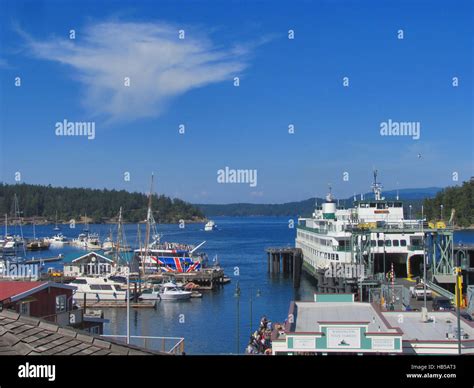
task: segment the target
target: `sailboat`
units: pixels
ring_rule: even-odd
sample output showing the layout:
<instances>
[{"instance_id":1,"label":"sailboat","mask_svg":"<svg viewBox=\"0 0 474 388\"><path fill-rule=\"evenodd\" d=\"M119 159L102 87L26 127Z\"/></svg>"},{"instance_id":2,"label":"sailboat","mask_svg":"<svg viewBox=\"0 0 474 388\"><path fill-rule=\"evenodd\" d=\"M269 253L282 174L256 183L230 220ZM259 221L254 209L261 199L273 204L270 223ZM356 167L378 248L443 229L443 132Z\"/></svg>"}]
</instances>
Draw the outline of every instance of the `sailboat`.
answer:
<instances>
[{"instance_id":1,"label":"sailboat","mask_svg":"<svg viewBox=\"0 0 474 388\"><path fill-rule=\"evenodd\" d=\"M36 236L36 229L35 218L33 221L33 240L29 241L27 244L27 249L32 251L45 250L49 249L50 247L50 242L44 239L37 239Z\"/></svg>"},{"instance_id":2,"label":"sailboat","mask_svg":"<svg viewBox=\"0 0 474 388\"><path fill-rule=\"evenodd\" d=\"M85 213L85 223L83 231L84 233L88 233L89 231L89 226L87 218L87 213Z\"/></svg>"},{"instance_id":3,"label":"sailboat","mask_svg":"<svg viewBox=\"0 0 474 388\"><path fill-rule=\"evenodd\" d=\"M56 211L55 226L53 229L55 231L59 231L60 229L58 225L58 220L57 211Z\"/></svg>"},{"instance_id":4,"label":"sailboat","mask_svg":"<svg viewBox=\"0 0 474 388\"><path fill-rule=\"evenodd\" d=\"M148 273L164 272L171 273L187 273L199 271L208 259L206 253L195 253L207 241L204 241L196 246L188 244L172 242L165 242L161 241L162 234L157 233L156 226L152 211L153 183L153 174L151 181L151 187L148 199L148 205L146 223L146 232L144 248L135 249L135 256L141 264L141 271L143 274ZM150 243L150 237L152 237L152 241Z\"/></svg>"},{"instance_id":5,"label":"sailboat","mask_svg":"<svg viewBox=\"0 0 474 388\"><path fill-rule=\"evenodd\" d=\"M2 252L4 256L18 256L18 250L22 248L24 256L26 256L25 245L23 235L22 225L17 195L15 193L14 198L14 215L17 220L19 227L20 231L20 235L8 235L8 217L5 213L5 235L3 241L2 248Z\"/></svg>"}]
</instances>

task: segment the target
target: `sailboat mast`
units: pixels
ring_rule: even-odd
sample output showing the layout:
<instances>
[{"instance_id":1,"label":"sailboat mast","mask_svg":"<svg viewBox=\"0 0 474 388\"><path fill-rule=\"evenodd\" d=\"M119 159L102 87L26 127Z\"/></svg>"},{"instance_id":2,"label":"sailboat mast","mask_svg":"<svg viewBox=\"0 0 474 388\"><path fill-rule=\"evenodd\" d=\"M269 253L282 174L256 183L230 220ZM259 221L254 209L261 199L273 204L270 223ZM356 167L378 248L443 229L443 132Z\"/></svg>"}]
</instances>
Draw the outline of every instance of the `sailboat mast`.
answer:
<instances>
[{"instance_id":1,"label":"sailboat mast","mask_svg":"<svg viewBox=\"0 0 474 388\"><path fill-rule=\"evenodd\" d=\"M121 242L123 238L122 233L122 207L120 207L118 221L117 237L117 241L115 249L116 254L115 257L115 264L118 265L119 263L120 256Z\"/></svg>"},{"instance_id":2,"label":"sailboat mast","mask_svg":"<svg viewBox=\"0 0 474 388\"><path fill-rule=\"evenodd\" d=\"M153 189L153 185L154 175L152 172L151 178L151 182L149 195L148 200L148 205L147 214L146 225L145 248L145 258L142 258L142 270L143 276L145 273L145 259L148 254L148 250L150 234L151 220L151 212Z\"/></svg>"}]
</instances>

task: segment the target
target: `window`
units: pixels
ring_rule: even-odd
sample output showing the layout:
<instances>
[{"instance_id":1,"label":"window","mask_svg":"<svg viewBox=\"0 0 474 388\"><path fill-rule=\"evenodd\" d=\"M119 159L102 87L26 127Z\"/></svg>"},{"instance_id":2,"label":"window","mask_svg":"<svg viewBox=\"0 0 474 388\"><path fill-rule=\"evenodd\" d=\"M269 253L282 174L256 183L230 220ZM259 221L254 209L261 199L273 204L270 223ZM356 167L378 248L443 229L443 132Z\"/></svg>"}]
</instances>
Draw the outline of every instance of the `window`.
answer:
<instances>
[{"instance_id":1,"label":"window","mask_svg":"<svg viewBox=\"0 0 474 388\"><path fill-rule=\"evenodd\" d=\"M60 295L56 297L56 312L62 312L66 311L67 307L66 309L67 300L66 295Z\"/></svg>"},{"instance_id":2,"label":"window","mask_svg":"<svg viewBox=\"0 0 474 388\"><path fill-rule=\"evenodd\" d=\"M385 242L385 246L390 247L392 245L392 241L390 240L386 240Z\"/></svg>"},{"instance_id":3,"label":"window","mask_svg":"<svg viewBox=\"0 0 474 388\"><path fill-rule=\"evenodd\" d=\"M374 247L376 246L376 240L371 240L371 246Z\"/></svg>"},{"instance_id":4,"label":"window","mask_svg":"<svg viewBox=\"0 0 474 388\"><path fill-rule=\"evenodd\" d=\"M384 241L382 240L378 240L377 242L377 246L380 247L382 247L384 245Z\"/></svg>"},{"instance_id":5,"label":"window","mask_svg":"<svg viewBox=\"0 0 474 388\"><path fill-rule=\"evenodd\" d=\"M30 315L30 304L29 302L25 302L20 304L20 314L23 315Z\"/></svg>"},{"instance_id":6,"label":"window","mask_svg":"<svg viewBox=\"0 0 474 388\"><path fill-rule=\"evenodd\" d=\"M393 246L398 247L399 245L399 240L393 240Z\"/></svg>"},{"instance_id":7,"label":"window","mask_svg":"<svg viewBox=\"0 0 474 388\"><path fill-rule=\"evenodd\" d=\"M400 240L401 247L402 246L406 246L407 245L407 241L405 240Z\"/></svg>"}]
</instances>

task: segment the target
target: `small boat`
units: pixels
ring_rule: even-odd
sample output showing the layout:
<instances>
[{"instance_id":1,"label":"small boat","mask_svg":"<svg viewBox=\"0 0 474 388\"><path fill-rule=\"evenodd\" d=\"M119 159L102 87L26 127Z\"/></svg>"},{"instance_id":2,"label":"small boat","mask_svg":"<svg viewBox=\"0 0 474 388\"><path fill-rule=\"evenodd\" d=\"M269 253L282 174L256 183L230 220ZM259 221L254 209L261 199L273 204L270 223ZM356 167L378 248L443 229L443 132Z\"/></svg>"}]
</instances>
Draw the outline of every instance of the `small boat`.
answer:
<instances>
[{"instance_id":1,"label":"small boat","mask_svg":"<svg viewBox=\"0 0 474 388\"><path fill-rule=\"evenodd\" d=\"M79 302L83 301L84 295L88 301L125 301L127 294L126 287L122 288L123 284L114 280L101 276L96 277L88 276L77 277L71 282L69 284L77 288L74 298Z\"/></svg>"},{"instance_id":2,"label":"small boat","mask_svg":"<svg viewBox=\"0 0 474 388\"><path fill-rule=\"evenodd\" d=\"M139 298L143 300L185 300L191 298L193 292L184 290L174 282L168 282L143 291Z\"/></svg>"},{"instance_id":3,"label":"small boat","mask_svg":"<svg viewBox=\"0 0 474 388\"><path fill-rule=\"evenodd\" d=\"M209 221L205 224L204 230L207 231L212 231L216 229L217 227L217 226L214 221L211 220Z\"/></svg>"},{"instance_id":4,"label":"small boat","mask_svg":"<svg viewBox=\"0 0 474 388\"><path fill-rule=\"evenodd\" d=\"M112 239L111 237L107 237L102 244L102 249L106 251L113 250L115 248L115 244Z\"/></svg>"},{"instance_id":5,"label":"small boat","mask_svg":"<svg viewBox=\"0 0 474 388\"><path fill-rule=\"evenodd\" d=\"M44 239L35 239L30 241L29 241L26 246L27 250L33 251L46 250L50 248L50 243Z\"/></svg>"},{"instance_id":6,"label":"small boat","mask_svg":"<svg viewBox=\"0 0 474 388\"><path fill-rule=\"evenodd\" d=\"M91 234L81 233L78 237L72 241L72 245L77 246L77 247L89 250L96 250L101 249L101 246L99 238L97 234Z\"/></svg>"},{"instance_id":7,"label":"small boat","mask_svg":"<svg viewBox=\"0 0 474 388\"><path fill-rule=\"evenodd\" d=\"M68 243L68 239L62 233L58 233L58 234L50 238L45 238L44 240L50 243L51 246L63 246L63 245Z\"/></svg>"}]
</instances>

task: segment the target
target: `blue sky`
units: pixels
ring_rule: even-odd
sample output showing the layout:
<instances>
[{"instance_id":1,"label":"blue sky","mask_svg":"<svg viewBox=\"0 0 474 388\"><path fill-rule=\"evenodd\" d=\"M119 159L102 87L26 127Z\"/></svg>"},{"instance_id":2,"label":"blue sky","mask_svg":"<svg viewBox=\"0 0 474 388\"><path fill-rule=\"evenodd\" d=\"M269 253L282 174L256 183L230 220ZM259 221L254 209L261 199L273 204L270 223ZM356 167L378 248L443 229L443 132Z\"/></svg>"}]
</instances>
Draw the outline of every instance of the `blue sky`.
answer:
<instances>
[{"instance_id":1,"label":"blue sky","mask_svg":"<svg viewBox=\"0 0 474 388\"><path fill-rule=\"evenodd\" d=\"M473 175L473 10L472 1L326 1L260 2L188 1L27 1L0 0L0 69L1 181L13 183L17 171L24 182L76 187L113 188L146 192L152 170L156 177L155 191L197 203L255 202L276 203L324 195L330 182L336 196L342 198L368 191L374 166L386 189L456 185ZM55 123L65 120L95 122L96 138L55 136ZM420 140L407 136L380 136L380 123L388 120L421 123ZM258 185L217 183L217 170L226 168L257 170ZM124 88L123 78L130 75L130 87ZM178 39L178 30L185 30L185 40ZM180 123L187 127L184 135L178 133ZM69 39L69 30L75 29L76 40ZM234 87L234 76L240 77L240 87ZM295 32L294 40L287 39L290 28ZM458 77L460 86L452 87L453 77ZM295 125L295 134L288 134L289 124ZM349 87L343 87L343 77L349 77ZM15 86L15 77L21 77L21 87ZM123 180L124 172L130 172L130 181ZM349 172L349 181L343 180L343 172ZM458 174L459 182L453 181L453 172ZM398 30L403 30L403 39L398 39Z\"/></svg>"}]
</instances>

